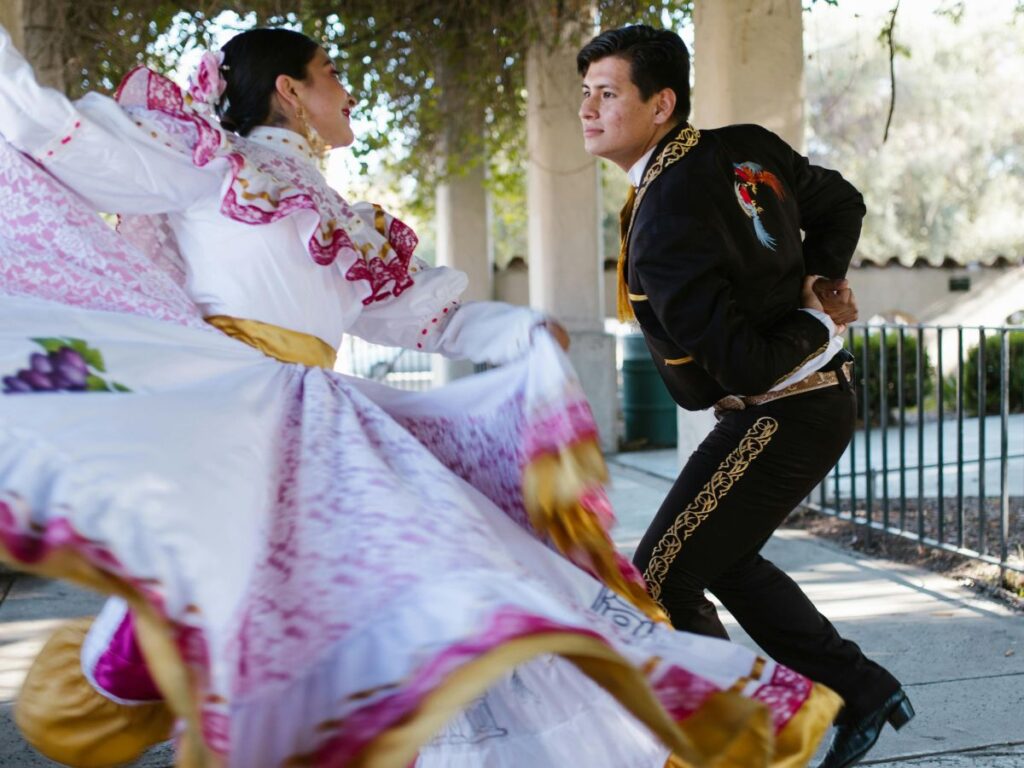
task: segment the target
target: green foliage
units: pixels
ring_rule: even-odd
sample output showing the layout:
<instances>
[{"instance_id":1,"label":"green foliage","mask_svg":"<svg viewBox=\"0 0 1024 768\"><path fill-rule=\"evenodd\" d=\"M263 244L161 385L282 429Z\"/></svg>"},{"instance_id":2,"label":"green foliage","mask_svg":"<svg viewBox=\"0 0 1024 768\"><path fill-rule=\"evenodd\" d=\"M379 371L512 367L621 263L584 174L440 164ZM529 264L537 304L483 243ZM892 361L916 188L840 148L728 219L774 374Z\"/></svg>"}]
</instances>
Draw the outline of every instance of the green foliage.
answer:
<instances>
[{"instance_id":1,"label":"green foliage","mask_svg":"<svg viewBox=\"0 0 1024 768\"><path fill-rule=\"evenodd\" d=\"M388 176L416 179L415 196L402 212L429 215L435 183L485 158L499 236L497 262L522 252L525 241L525 51L544 37L575 22L582 31L640 21L680 29L692 16L692 0L527 0L401 0L338 2L331 0L192 0L187 7L164 0L37 0L53 8L52 17L62 17L65 33L45 45L62 45L71 96L87 90L112 90L127 70L141 62L167 72L192 49L212 44L222 12L237 13L236 29L260 25L296 27L321 40L338 59L363 114L382 118L352 148L359 159L381 152ZM860 9L854 1L804 0L808 62L806 69L809 123L808 148L815 161L840 170L864 192L869 211L860 249L868 257L926 257L937 263L950 253L976 259L1023 254L1024 219L1014 214L1024 206L1024 164L1015 92L1022 59L1019 22L1024 1L1017 2L1012 18L983 2L945 1L923 21L912 5L903 5L895 34L898 99L888 142L881 144L885 115L877 105L890 91L887 37L883 35L892 5ZM615 253L615 219L606 215L610 258Z\"/></svg>"},{"instance_id":2,"label":"green foliage","mask_svg":"<svg viewBox=\"0 0 1024 768\"><path fill-rule=\"evenodd\" d=\"M918 403L917 392L917 357L918 343L916 332L911 328L904 329L902 345L903 373L901 386L899 363L901 354L900 328L889 328L885 329L885 374L884 378L885 406L888 411L899 406L899 396L902 388L904 408L916 407ZM874 327L867 332L867 363L864 356L865 335L863 327L853 331L852 352L855 357L855 384L859 392L858 402L863 404L863 395L866 387L870 407L872 424L879 423L882 404L883 379L882 374L882 331ZM926 350L922 350L923 394L925 399L933 393L935 384L935 369Z\"/></svg>"},{"instance_id":3,"label":"green foliage","mask_svg":"<svg viewBox=\"0 0 1024 768\"><path fill-rule=\"evenodd\" d=\"M437 181L461 173L486 158L492 190L509 201L521 195L525 165L525 54L532 44L556 44L563 30L592 30L595 17L603 28L629 22L680 25L692 14L692 0L534 0L525 3L508 0L427 0L351 1L340 5L332 0L193 2L187 11L166 0L123 0L115 5L93 0L67 5L67 48L72 96L91 89L112 90L129 68L141 63L166 71L195 47L210 47L223 12L237 13L239 31L254 26L289 26L320 40L341 65L361 113L382 117L352 148L357 157L383 151L387 169L417 180L413 210L428 211ZM509 226L520 226L516 213L503 213Z\"/></svg>"},{"instance_id":4,"label":"green foliage","mask_svg":"<svg viewBox=\"0 0 1024 768\"><path fill-rule=\"evenodd\" d=\"M819 4L805 19L805 37L809 50L805 76L808 116L808 150L813 162L838 170L863 192L868 211L858 249L859 257L884 262L897 255L905 265L923 258L937 265L948 257L964 262L1024 256L1024 155L1020 150L1024 136L1017 103L1005 95L1013 92L1024 63L1020 17L1008 4L980 1L901 5L895 29L895 60L896 102L887 142L883 143L891 84L888 38L876 33L885 30L893 4L860 8L858 3L840 2L836 9Z\"/></svg>"},{"instance_id":5,"label":"green foliage","mask_svg":"<svg viewBox=\"0 0 1024 768\"><path fill-rule=\"evenodd\" d=\"M495 264L502 269L513 258L517 256L525 259L527 255L527 222L525 156L525 135L522 141L511 142L500 155L492 158L487 184L492 212L492 242Z\"/></svg>"},{"instance_id":6,"label":"green foliage","mask_svg":"<svg viewBox=\"0 0 1024 768\"><path fill-rule=\"evenodd\" d=\"M1002 365L1002 333L993 332L985 338L985 415L1001 414L1000 394ZM1011 331L1006 334L1009 351L1009 411L1013 413L1024 412L1024 331ZM966 415L979 416L979 345L975 345L968 351L964 366L964 406ZM951 392L955 399L956 384L955 374L947 378L948 383L944 391Z\"/></svg>"}]
</instances>

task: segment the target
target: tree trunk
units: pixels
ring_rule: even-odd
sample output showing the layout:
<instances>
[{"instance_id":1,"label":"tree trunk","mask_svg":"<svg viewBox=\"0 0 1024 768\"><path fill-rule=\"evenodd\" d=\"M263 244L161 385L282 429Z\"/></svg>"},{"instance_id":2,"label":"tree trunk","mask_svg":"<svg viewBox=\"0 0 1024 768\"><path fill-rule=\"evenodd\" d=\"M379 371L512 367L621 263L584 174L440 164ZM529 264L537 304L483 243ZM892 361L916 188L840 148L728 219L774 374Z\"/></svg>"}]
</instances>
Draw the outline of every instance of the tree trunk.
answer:
<instances>
[{"instance_id":1,"label":"tree trunk","mask_svg":"<svg viewBox=\"0 0 1024 768\"><path fill-rule=\"evenodd\" d=\"M3 0L0 10L0 22L8 29L16 46L32 65L41 84L64 91L66 86L65 61L66 4L60 0Z\"/></svg>"},{"instance_id":2,"label":"tree trunk","mask_svg":"<svg viewBox=\"0 0 1024 768\"><path fill-rule=\"evenodd\" d=\"M485 130L484 116L474 103L467 103L460 82L471 71L461 56L464 46L456 45L445 49L445 59L437 66L444 121L441 134L439 161L443 178L436 189L437 264L459 269L468 275L469 284L462 301L488 300L493 297L492 251L490 247L487 191L485 187L486 167L482 137ZM473 373L473 365L467 361L454 361L438 357L433 367L435 379L442 383Z\"/></svg>"},{"instance_id":3,"label":"tree trunk","mask_svg":"<svg viewBox=\"0 0 1024 768\"><path fill-rule=\"evenodd\" d=\"M3 0L0 4L0 26L3 26L10 34L16 48L20 50L24 50L24 38L23 33L24 29L23 16L23 0Z\"/></svg>"}]
</instances>

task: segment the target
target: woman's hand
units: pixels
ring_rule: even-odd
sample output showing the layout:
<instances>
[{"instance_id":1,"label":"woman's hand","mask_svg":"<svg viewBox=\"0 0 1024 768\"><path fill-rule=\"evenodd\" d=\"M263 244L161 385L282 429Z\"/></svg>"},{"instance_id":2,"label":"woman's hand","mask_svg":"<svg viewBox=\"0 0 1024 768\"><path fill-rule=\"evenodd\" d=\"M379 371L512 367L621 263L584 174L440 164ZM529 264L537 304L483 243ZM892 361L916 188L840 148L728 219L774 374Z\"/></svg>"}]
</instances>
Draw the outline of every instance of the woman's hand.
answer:
<instances>
[{"instance_id":1,"label":"woman's hand","mask_svg":"<svg viewBox=\"0 0 1024 768\"><path fill-rule=\"evenodd\" d=\"M543 326L559 344L564 351L568 351L570 346L570 338L566 329L558 322L551 318L544 320Z\"/></svg>"}]
</instances>

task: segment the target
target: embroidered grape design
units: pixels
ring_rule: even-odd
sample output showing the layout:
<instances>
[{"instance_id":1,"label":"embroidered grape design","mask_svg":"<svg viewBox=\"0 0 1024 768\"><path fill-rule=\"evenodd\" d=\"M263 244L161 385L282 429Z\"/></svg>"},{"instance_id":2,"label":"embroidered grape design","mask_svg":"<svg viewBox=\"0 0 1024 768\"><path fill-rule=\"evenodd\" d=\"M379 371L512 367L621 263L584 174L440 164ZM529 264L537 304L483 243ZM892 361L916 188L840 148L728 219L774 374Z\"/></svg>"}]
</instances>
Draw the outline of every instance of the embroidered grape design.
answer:
<instances>
[{"instance_id":1,"label":"embroidered grape design","mask_svg":"<svg viewBox=\"0 0 1024 768\"><path fill-rule=\"evenodd\" d=\"M70 392L90 391L95 392L130 392L128 388L116 382L107 381L98 374L105 373L105 366L101 353L87 344L84 340L67 338L39 338L33 340L45 351L30 354L28 367L2 378L3 394L65 391Z\"/></svg>"}]
</instances>

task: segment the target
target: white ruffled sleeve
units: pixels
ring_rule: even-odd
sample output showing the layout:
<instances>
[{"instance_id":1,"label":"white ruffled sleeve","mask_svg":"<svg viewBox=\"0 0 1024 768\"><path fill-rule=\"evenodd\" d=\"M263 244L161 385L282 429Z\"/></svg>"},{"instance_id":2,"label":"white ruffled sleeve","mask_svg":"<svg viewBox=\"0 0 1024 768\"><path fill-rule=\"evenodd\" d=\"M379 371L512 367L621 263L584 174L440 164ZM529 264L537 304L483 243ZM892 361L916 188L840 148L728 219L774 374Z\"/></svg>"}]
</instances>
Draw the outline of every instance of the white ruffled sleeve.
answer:
<instances>
[{"instance_id":1,"label":"white ruffled sleeve","mask_svg":"<svg viewBox=\"0 0 1024 768\"><path fill-rule=\"evenodd\" d=\"M448 357L469 359L478 362L501 364L514 360L526 354L529 349L534 330L545 321L545 316L530 308L494 301L476 301L461 305L445 326L439 339L437 351Z\"/></svg>"},{"instance_id":2,"label":"white ruffled sleeve","mask_svg":"<svg viewBox=\"0 0 1024 768\"><path fill-rule=\"evenodd\" d=\"M226 163L222 159L197 168L190 156L155 124L148 124L145 115L129 115L114 100L93 93L74 103L56 90L40 87L30 66L13 45L8 32L0 26L0 133L8 142L37 161L64 184L85 198L95 209L108 212L149 214L183 210L205 196L218 194L226 179Z\"/></svg>"},{"instance_id":3,"label":"white ruffled sleeve","mask_svg":"<svg viewBox=\"0 0 1024 768\"><path fill-rule=\"evenodd\" d=\"M461 303L459 298L468 285L466 273L447 267L431 267L413 255L418 240L411 229L377 205L356 202L350 208L356 215L349 223L353 250L361 255L352 266L342 266L347 278L361 283L363 309L346 331L374 343L442 354L446 357L498 364L514 359L528 351L533 328L544 320L543 316L528 308L488 301Z\"/></svg>"},{"instance_id":4,"label":"white ruffled sleeve","mask_svg":"<svg viewBox=\"0 0 1024 768\"><path fill-rule=\"evenodd\" d=\"M437 353L453 359L466 359L494 364L502 364L525 354L528 349L533 328L543 321L543 316L528 308L490 301L460 303L458 298L469 283L465 273L448 267L429 267L418 261L409 272L414 284L399 296L367 306L348 330L355 335L375 343Z\"/></svg>"}]
</instances>

